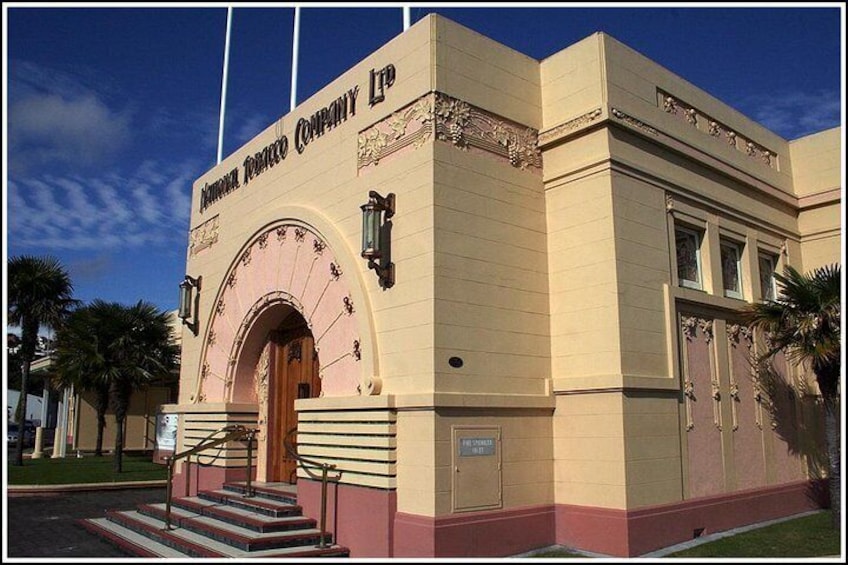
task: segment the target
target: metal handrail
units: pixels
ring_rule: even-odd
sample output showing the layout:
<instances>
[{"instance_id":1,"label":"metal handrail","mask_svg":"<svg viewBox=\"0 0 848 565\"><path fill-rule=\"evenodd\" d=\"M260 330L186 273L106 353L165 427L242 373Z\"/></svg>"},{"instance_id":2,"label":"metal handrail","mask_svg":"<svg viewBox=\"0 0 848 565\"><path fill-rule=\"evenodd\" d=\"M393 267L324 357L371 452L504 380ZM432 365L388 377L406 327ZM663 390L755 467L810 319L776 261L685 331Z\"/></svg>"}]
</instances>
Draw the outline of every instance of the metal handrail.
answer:
<instances>
[{"instance_id":1,"label":"metal handrail","mask_svg":"<svg viewBox=\"0 0 848 565\"><path fill-rule=\"evenodd\" d=\"M165 530L171 530L170 515L171 515L172 485L174 463L180 459L189 457L207 449L247 436L247 469L246 488L243 497L250 497L254 495L251 483L253 442L258 430L240 425L230 425L214 432L195 447L174 455L165 457L168 467L168 476L166 494L166 505ZM224 437L209 440L209 438L219 433L227 433ZM188 491L190 478L190 470L186 472L186 487Z\"/></svg>"},{"instance_id":2,"label":"metal handrail","mask_svg":"<svg viewBox=\"0 0 848 565\"><path fill-rule=\"evenodd\" d=\"M300 463L300 467L312 478L317 480L319 478L307 465L317 466L321 468L321 507L320 524L319 543L317 547L322 549L327 547L325 538L326 526L327 500L327 485L328 481L337 482L341 479L342 471L337 470L337 475L333 477L328 477L328 471L336 469L336 465L315 461L302 456L297 453L296 445L292 443L291 438L297 431L297 426L288 431L284 438L284 446L288 455Z\"/></svg>"}]
</instances>

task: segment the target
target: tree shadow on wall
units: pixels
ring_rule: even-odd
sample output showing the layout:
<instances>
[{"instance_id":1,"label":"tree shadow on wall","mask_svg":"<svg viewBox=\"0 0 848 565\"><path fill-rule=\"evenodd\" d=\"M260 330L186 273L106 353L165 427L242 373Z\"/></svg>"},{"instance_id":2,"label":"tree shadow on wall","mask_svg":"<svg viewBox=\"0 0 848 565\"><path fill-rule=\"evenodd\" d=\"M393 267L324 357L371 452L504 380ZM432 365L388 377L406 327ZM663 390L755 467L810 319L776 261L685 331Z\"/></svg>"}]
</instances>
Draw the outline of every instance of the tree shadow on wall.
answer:
<instances>
[{"instance_id":1,"label":"tree shadow on wall","mask_svg":"<svg viewBox=\"0 0 848 565\"><path fill-rule=\"evenodd\" d=\"M800 457L805 465L810 481L806 494L808 499L819 507L829 508L827 480L828 463L824 423L824 408L821 398L805 378L800 378L795 384L785 370L777 368L770 359L751 361L753 367L752 376L755 391L759 391L757 400L762 406L764 416L763 429L771 428L779 439L784 443L789 454ZM776 442L774 449L782 449Z\"/></svg>"}]
</instances>

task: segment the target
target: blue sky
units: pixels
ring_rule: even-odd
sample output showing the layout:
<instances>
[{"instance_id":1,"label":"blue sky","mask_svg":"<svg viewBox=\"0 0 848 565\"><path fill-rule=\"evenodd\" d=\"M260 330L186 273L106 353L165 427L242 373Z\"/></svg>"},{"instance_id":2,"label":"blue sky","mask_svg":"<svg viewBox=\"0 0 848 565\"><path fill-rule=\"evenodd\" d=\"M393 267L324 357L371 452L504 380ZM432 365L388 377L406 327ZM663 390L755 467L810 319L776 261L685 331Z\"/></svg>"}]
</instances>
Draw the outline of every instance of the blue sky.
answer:
<instances>
[{"instance_id":1,"label":"blue sky","mask_svg":"<svg viewBox=\"0 0 848 565\"><path fill-rule=\"evenodd\" d=\"M110 8L4 3L4 14L4 243L6 255L56 255L69 270L77 298L87 301L97 298L129 304L143 299L169 310L177 307L177 286L184 274L192 182L216 162L227 4L173 7L135 5ZM531 9L480 4L446 8L409 3L413 23L433 11L540 60L595 32L604 31L789 140L840 125L843 100L844 15L839 3L788 6L766 5L708 7L684 4L673 7L573 7L538 3ZM223 154L231 153L289 110L293 17L293 7L244 7L234 3ZM398 7L326 6L302 3L299 52L298 101L304 100L403 30L402 10Z\"/></svg>"}]
</instances>

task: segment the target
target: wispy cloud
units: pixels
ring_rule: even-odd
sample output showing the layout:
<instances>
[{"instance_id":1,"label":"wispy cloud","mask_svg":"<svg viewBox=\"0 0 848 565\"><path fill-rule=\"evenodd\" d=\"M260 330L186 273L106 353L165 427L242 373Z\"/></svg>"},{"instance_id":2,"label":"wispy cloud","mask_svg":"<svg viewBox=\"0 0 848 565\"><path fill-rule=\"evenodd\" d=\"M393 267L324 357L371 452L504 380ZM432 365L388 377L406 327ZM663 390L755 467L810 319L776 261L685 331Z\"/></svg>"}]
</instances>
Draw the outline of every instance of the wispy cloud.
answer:
<instances>
[{"instance_id":1,"label":"wispy cloud","mask_svg":"<svg viewBox=\"0 0 848 565\"><path fill-rule=\"evenodd\" d=\"M115 155L131 141L132 110L127 108L117 109L106 100L111 96L103 93L109 91L108 81L100 81L97 89L90 87L86 78L55 71L27 62L15 61L10 65L8 125L9 165L12 171L25 172L50 163L73 163L89 166Z\"/></svg>"},{"instance_id":2,"label":"wispy cloud","mask_svg":"<svg viewBox=\"0 0 848 565\"><path fill-rule=\"evenodd\" d=\"M202 166L195 162L161 165L148 160L127 176L111 173L89 178L75 176L59 177L48 175L10 180L8 184L9 243L13 246L41 251L62 250L116 251L147 246L161 246L186 245L190 212L192 180L202 173Z\"/></svg>"},{"instance_id":3,"label":"wispy cloud","mask_svg":"<svg viewBox=\"0 0 848 565\"><path fill-rule=\"evenodd\" d=\"M790 92L752 98L745 101L747 107L752 108L749 115L764 126L788 140L796 139L812 133L838 126L841 122L841 98L838 92L820 92L816 93Z\"/></svg>"},{"instance_id":4,"label":"wispy cloud","mask_svg":"<svg viewBox=\"0 0 848 565\"><path fill-rule=\"evenodd\" d=\"M253 138L270 125L271 121L266 115L254 113L246 118L240 120L240 126L234 136L240 145L245 143Z\"/></svg>"}]
</instances>

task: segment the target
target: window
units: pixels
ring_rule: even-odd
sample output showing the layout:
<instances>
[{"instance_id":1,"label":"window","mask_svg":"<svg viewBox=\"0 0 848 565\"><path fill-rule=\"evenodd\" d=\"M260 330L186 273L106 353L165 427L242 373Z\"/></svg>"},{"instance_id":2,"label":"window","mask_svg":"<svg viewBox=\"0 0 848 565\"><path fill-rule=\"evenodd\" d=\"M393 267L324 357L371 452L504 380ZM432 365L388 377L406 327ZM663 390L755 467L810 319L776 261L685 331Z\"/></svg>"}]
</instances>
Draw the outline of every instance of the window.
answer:
<instances>
[{"instance_id":1,"label":"window","mask_svg":"<svg viewBox=\"0 0 848 565\"><path fill-rule=\"evenodd\" d=\"M698 289L702 288L701 278L700 255L701 235L697 232L693 230L681 227L676 227L675 232L676 256L678 278L680 286Z\"/></svg>"},{"instance_id":2,"label":"window","mask_svg":"<svg viewBox=\"0 0 848 565\"><path fill-rule=\"evenodd\" d=\"M777 261L775 256L767 253L759 253L759 270L761 297L762 301L774 301L777 297L776 281L774 276L776 268Z\"/></svg>"},{"instance_id":3,"label":"window","mask_svg":"<svg viewBox=\"0 0 848 565\"><path fill-rule=\"evenodd\" d=\"M722 281L725 296L739 299L743 298L741 272L741 245L723 239L720 243L720 256L722 272Z\"/></svg>"}]
</instances>

